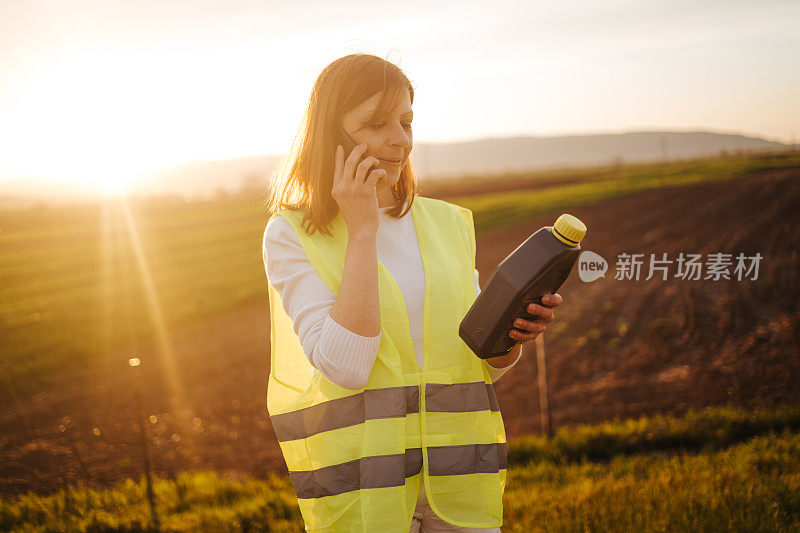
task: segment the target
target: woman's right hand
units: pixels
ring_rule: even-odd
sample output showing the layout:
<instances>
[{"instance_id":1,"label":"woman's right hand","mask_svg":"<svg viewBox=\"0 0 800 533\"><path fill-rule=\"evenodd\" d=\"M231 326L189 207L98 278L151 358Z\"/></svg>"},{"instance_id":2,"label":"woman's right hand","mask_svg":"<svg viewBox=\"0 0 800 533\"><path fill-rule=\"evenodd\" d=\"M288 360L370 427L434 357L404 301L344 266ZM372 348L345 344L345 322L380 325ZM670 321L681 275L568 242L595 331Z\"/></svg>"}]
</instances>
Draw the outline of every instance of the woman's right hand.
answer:
<instances>
[{"instance_id":1,"label":"woman's right hand","mask_svg":"<svg viewBox=\"0 0 800 533\"><path fill-rule=\"evenodd\" d=\"M367 157L360 163L355 165L368 147L367 143L362 143L353 149L346 161L344 159L344 150L341 145L337 146L335 158L335 169L332 189L331 193L338 206L347 225L349 234L362 233L368 235L376 235L379 227L379 210L376 189L376 184L379 179L386 176L386 170L378 168L370 171L370 167L379 165L380 161L376 158L371 156Z\"/></svg>"}]
</instances>

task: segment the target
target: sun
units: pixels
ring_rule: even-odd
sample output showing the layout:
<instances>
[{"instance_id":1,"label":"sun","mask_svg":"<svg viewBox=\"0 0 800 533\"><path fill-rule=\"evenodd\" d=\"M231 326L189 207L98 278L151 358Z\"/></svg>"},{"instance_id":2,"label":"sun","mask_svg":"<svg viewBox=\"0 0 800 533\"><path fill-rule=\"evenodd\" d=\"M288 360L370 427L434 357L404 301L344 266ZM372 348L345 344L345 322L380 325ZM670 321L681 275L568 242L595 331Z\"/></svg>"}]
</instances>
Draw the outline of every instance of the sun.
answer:
<instances>
[{"instance_id":1,"label":"sun","mask_svg":"<svg viewBox=\"0 0 800 533\"><path fill-rule=\"evenodd\" d=\"M156 143L152 140L164 126L161 116L170 116L169 102L164 98L152 105L141 96L142 89L123 75L124 66L115 62L114 57L105 51L77 49L71 52L67 50L59 62L46 65L39 69L16 90L13 108L3 114L0 126L0 176L41 179L75 186L88 192L117 195L123 194L136 179L181 158L176 144Z\"/></svg>"},{"instance_id":2,"label":"sun","mask_svg":"<svg viewBox=\"0 0 800 533\"><path fill-rule=\"evenodd\" d=\"M122 180L114 180L109 179L96 182L93 183L99 191L105 196L111 196L115 197L120 196L124 196L128 190L128 184Z\"/></svg>"}]
</instances>

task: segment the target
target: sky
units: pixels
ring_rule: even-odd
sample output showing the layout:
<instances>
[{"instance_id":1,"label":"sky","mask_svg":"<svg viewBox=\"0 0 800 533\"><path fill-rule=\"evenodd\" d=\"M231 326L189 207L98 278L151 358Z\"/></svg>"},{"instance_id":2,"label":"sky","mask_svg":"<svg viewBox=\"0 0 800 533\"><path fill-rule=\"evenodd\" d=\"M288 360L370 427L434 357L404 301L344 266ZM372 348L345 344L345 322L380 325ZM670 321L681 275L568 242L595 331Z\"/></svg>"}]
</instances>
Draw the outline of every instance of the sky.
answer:
<instances>
[{"instance_id":1,"label":"sky","mask_svg":"<svg viewBox=\"0 0 800 533\"><path fill-rule=\"evenodd\" d=\"M406 73L415 88L414 143L458 141L492 137L626 132L640 130L703 130L750 135L789 143L800 134L800 1L573 0L569 2L492 0L445 2L427 0L314 2L161 0L124 1L108 0L0 0L0 179L39 177L90 182L107 180L110 171L122 181L150 171L187 162L287 152L296 133L316 76L328 63L348 53L368 52L392 61Z\"/></svg>"}]
</instances>

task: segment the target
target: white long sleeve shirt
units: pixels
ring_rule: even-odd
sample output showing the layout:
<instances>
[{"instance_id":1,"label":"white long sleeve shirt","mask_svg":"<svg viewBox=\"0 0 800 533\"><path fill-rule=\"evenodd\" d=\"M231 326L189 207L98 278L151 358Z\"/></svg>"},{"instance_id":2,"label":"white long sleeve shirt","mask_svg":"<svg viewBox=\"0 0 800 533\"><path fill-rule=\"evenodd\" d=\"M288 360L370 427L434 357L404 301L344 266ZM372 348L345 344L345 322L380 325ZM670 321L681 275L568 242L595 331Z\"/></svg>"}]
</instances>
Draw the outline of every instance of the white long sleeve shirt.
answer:
<instances>
[{"instance_id":1,"label":"white long sleeve shirt","mask_svg":"<svg viewBox=\"0 0 800 533\"><path fill-rule=\"evenodd\" d=\"M381 335L366 337L357 334L337 323L329 314L336 297L316 271L307 257L292 226L280 216L270 221L265 229L262 247L265 269L269 282L280 294L285 310L292 320L295 332L311 365L331 382L348 389L359 389L365 386L377 356ZM424 271L415 228L410 212L398 219L388 215L389 206L381 210L377 241L378 259L397 281L406 305L416 361L421 370L424 356ZM493 383L518 362L519 358L505 368L496 368L486 363ZM479 274L475 269L475 286L476 296L480 293Z\"/></svg>"}]
</instances>

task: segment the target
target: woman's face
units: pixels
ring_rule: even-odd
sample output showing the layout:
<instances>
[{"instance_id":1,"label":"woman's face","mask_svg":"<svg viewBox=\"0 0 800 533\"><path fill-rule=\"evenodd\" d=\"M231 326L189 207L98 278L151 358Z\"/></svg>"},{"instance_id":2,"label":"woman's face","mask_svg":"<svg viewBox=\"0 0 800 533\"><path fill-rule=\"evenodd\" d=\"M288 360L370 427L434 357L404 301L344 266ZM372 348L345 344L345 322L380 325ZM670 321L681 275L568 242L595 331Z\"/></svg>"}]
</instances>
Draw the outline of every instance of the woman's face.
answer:
<instances>
[{"instance_id":1,"label":"woman's face","mask_svg":"<svg viewBox=\"0 0 800 533\"><path fill-rule=\"evenodd\" d=\"M375 157L381 161L379 168L385 169L387 173L386 180L388 186L393 186L399 179L400 173L407 161L413 145L412 130L413 113L409 93L405 91L404 97L398 106L389 116L377 117L375 121L370 120L383 93L378 93L343 115L342 125L357 144L367 143L368 147L365 155ZM351 154L345 152L345 159Z\"/></svg>"}]
</instances>

